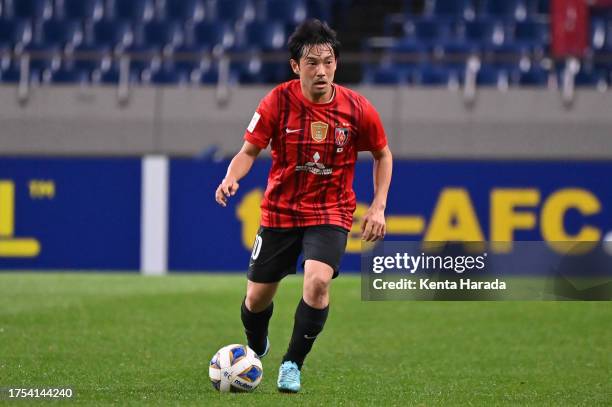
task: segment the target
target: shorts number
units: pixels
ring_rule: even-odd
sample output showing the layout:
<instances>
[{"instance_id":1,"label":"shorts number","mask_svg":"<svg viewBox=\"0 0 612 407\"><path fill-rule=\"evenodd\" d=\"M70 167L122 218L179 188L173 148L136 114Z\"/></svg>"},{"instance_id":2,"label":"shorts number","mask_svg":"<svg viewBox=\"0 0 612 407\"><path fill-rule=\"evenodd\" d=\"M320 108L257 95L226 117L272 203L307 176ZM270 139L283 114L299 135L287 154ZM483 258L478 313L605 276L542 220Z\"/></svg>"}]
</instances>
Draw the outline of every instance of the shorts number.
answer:
<instances>
[{"instance_id":1,"label":"shorts number","mask_svg":"<svg viewBox=\"0 0 612 407\"><path fill-rule=\"evenodd\" d=\"M262 245L262 239L260 235L257 235L255 239L251 257L252 260L256 260L258 257L260 253Z\"/></svg>"}]
</instances>

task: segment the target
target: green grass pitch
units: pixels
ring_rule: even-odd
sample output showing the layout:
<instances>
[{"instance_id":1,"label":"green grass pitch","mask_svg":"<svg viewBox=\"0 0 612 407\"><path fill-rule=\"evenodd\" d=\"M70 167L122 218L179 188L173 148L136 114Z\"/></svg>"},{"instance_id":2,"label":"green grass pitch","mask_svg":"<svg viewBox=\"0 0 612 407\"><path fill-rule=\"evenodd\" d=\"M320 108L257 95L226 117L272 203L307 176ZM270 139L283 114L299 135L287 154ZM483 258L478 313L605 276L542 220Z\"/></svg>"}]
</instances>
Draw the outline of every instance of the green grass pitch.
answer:
<instances>
[{"instance_id":1,"label":"green grass pitch","mask_svg":"<svg viewBox=\"0 0 612 407\"><path fill-rule=\"evenodd\" d=\"M270 328L272 351L264 360L263 384L252 394L218 394L208 381L208 362L217 349L227 344L244 342L239 310L245 287L244 275L177 275L161 277L115 274L56 274L13 273L0 275L0 386L4 393L0 404L7 403L6 387L73 387L75 396L62 404L99 405L206 405L210 404L266 406L289 402L301 405L417 405L428 406L465 405L612 405L612 302L361 302L359 277L344 275L333 282L330 317L302 371L303 392L295 395L278 393L275 386L277 369L290 337L294 310L301 293L301 277L290 277L281 283ZM15 405L45 405L49 401L29 400Z\"/></svg>"}]
</instances>

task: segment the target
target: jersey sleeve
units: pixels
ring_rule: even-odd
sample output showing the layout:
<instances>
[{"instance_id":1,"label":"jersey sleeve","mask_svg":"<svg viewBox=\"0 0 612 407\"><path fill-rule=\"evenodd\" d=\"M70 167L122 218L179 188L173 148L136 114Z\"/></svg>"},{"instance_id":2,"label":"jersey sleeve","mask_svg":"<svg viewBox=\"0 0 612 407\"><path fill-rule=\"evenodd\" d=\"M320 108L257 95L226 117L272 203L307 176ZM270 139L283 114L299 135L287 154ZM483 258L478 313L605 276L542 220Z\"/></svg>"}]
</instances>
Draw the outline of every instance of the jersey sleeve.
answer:
<instances>
[{"instance_id":1,"label":"jersey sleeve","mask_svg":"<svg viewBox=\"0 0 612 407\"><path fill-rule=\"evenodd\" d=\"M275 106L276 94L275 90L272 90L267 96L262 99L253 116L244 134L244 140L253 144L262 149L267 148L274 131L276 119L276 109L272 108Z\"/></svg>"},{"instance_id":2,"label":"jersey sleeve","mask_svg":"<svg viewBox=\"0 0 612 407\"><path fill-rule=\"evenodd\" d=\"M357 147L358 151L378 151L387 146L387 139L386 134L378 113L369 101L364 98L363 107L363 114L360 126L360 133L358 138Z\"/></svg>"}]
</instances>

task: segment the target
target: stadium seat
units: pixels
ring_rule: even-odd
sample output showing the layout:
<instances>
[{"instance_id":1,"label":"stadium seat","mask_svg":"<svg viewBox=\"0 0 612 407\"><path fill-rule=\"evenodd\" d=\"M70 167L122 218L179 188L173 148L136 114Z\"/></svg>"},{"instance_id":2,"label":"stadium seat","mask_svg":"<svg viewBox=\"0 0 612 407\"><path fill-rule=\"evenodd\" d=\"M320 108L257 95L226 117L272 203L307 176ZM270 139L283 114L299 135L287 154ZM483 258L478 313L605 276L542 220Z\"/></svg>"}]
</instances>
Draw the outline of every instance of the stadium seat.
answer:
<instances>
[{"instance_id":1,"label":"stadium seat","mask_svg":"<svg viewBox=\"0 0 612 407\"><path fill-rule=\"evenodd\" d=\"M102 20L95 23L93 29L93 38L86 42L90 45L108 46L115 50L121 50L130 45L133 41L133 34L130 27L130 24L125 21L114 21Z\"/></svg>"},{"instance_id":2,"label":"stadium seat","mask_svg":"<svg viewBox=\"0 0 612 407\"><path fill-rule=\"evenodd\" d=\"M507 82L507 73L504 69L499 69L491 65L483 64L477 74L476 78L476 82L477 86L499 86L501 82L505 79Z\"/></svg>"},{"instance_id":3,"label":"stadium seat","mask_svg":"<svg viewBox=\"0 0 612 407\"><path fill-rule=\"evenodd\" d=\"M211 5L210 10L212 13L211 19L232 23L241 22L247 22L253 20L255 16L255 6L251 0L211 0Z\"/></svg>"},{"instance_id":4,"label":"stadium seat","mask_svg":"<svg viewBox=\"0 0 612 407\"><path fill-rule=\"evenodd\" d=\"M302 0L268 0L264 3L265 7L265 13L261 20L268 21L273 21L280 22L291 25L296 25L304 21L307 16L307 10L306 3Z\"/></svg>"},{"instance_id":5,"label":"stadium seat","mask_svg":"<svg viewBox=\"0 0 612 407\"><path fill-rule=\"evenodd\" d=\"M549 27L547 23L535 21L525 21L516 23L513 32L513 39L516 44L522 45L542 47L546 47L549 45L550 41Z\"/></svg>"},{"instance_id":6,"label":"stadium seat","mask_svg":"<svg viewBox=\"0 0 612 407\"><path fill-rule=\"evenodd\" d=\"M367 84L384 85L402 85L409 82L409 78L408 71L391 64L367 68L364 73L364 77L363 82Z\"/></svg>"},{"instance_id":7,"label":"stadium seat","mask_svg":"<svg viewBox=\"0 0 612 407\"><path fill-rule=\"evenodd\" d=\"M51 19L53 12L52 0L5 0L5 4L6 8L5 13L8 17L13 17L33 20L42 20Z\"/></svg>"},{"instance_id":8,"label":"stadium seat","mask_svg":"<svg viewBox=\"0 0 612 407\"><path fill-rule=\"evenodd\" d=\"M522 21L526 19L528 15L528 11L524 0L481 0L479 12L480 15L499 19L513 19L517 21Z\"/></svg>"},{"instance_id":9,"label":"stadium seat","mask_svg":"<svg viewBox=\"0 0 612 407\"><path fill-rule=\"evenodd\" d=\"M89 82L89 71L85 70L70 68L62 68L58 70L53 72L52 71L50 78L50 82L54 84L62 84L81 83L85 83Z\"/></svg>"},{"instance_id":10,"label":"stadium seat","mask_svg":"<svg viewBox=\"0 0 612 407\"><path fill-rule=\"evenodd\" d=\"M291 71L289 63L287 61L277 62L267 62L263 61L261 66L260 73L260 82L264 83L273 84L277 83L284 82L292 78L293 72Z\"/></svg>"},{"instance_id":11,"label":"stadium seat","mask_svg":"<svg viewBox=\"0 0 612 407\"><path fill-rule=\"evenodd\" d=\"M192 23L196 23L202 21L206 16L206 8L203 0L166 0L164 10L164 19L181 22Z\"/></svg>"},{"instance_id":12,"label":"stadium seat","mask_svg":"<svg viewBox=\"0 0 612 407\"><path fill-rule=\"evenodd\" d=\"M607 38L607 23L606 19L600 17L598 18L592 18L590 22L590 45L592 49L596 51L600 50L605 47Z\"/></svg>"},{"instance_id":13,"label":"stadium seat","mask_svg":"<svg viewBox=\"0 0 612 407\"><path fill-rule=\"evenodd\" d=\"M85 21L97 21L101 19L103 15L104 7L102 0L62 0L59 4L63 6L58 9L58 18L71 19L79 19Z\"/></svg>"},{"instance_id":14,"label":"stadium seat","mask_svg":"<svg viewBox=\"0 0 612 407\"><path fill-rule=\"evenodd\" d=\"M459 25L459 30L464 41L469 44L476 44L480 46L486 46L493 45L498 46L503 44L505 40L505 31L504 26L500 22L487 19L482 19L477 21L467 22Z\"/></svg>"},{"instance_id":15,"label":"stadium seat","mask_svg":"<svg viewBox=\"0 0 612 407\"><path fill-rule=\"evenodd\" d=\"M151 20L154 14L154 4L153 0L110 0L112 2L112 17L117 20L126 20L135 23L142 23Z\"/></svg>"},{"instance_id":16,"label":"stadium seat","mask_svg":"<svg viewBox=\"0 0 612 407\"><path fill-rule=\"evenodd\" d=\"M9 83L13 84L15 83L19 83L21 79L21 73L18 61L13 62L6 70L0 70L0 82L5 83ZM30 72L30 76L29 81L40 81L40 72L35 70Z\"/></svg>"},{"instance_id":17,"label":"stadium seat","mask_svg":"<svg viewBox=\"0 0 612 407\"><path fill-rule=\"evenodd\" d=\"M435 45L448 39L450 35L451 29L449 22L442 19L438 19L426 18L427 19L407 20L404 26L404 30L406 38L417 41L425 45Z\"/></svg>"},{"instance_id":18,"label":"stadium seat","mask_svg":"<svg viewBox=\"0 0 612 407\"><path fill-rule=\"evenodd\" d=\"M151 79L151 83L158 85L174 85L185 84L189 82L189 76L186 72L179 70L175 70L172 65L168 65L158 70L152 74Z\"/></svg>"},{"instance_id":19,"label":"stadium seat","mask_svg":"<svg viewBox=\"0 0 612 407\"><path fill-rule=\"evenodd\" d=\"M331 7L331 3L327 0L306 0L307 12L307 16L310 18L316 18L322 21L330 21L332 16Z\"/></svg>"},{"instance_id":20,"label":"stadium seat","mask_svg":"<svg viewBox=\"0 0 612 407\"><path fill-rule=\"evenodd\" d=\"M208 51L212 51L217 45L223 48L228 48L233 44L234 40L233 31L229 24L209 21L204 21L197 24L193 27L193 32L188 36L189 40L186 44L189 47Z\"/></svg>"},{"instance_id":21,"label":"stadium seat","mask_svg":"<svg viewBox=\"0 0 612 407\"><path fill-rule=\"evenodd\" d=\"M53 71L59 68L61 60L61 50L59 46L46 44L36 44L32 43L24 47L24 53L29 55L30 59L30 69L33 71L37 71L43 73L47 71Z\"/></svg>"},{"instance_id":22,"label":"stadium seat","mask_svg":"<svg viewBox=\"0 0 612 407\"><path fill-rule=\"evenodd\" d=\"M512 83L523 86L534 86L538 87L543 86L547 86L549 81L549 72L541 68L537 67L533 67L526 71L516 71L512 73Z\"/></svg>"},{"instance_id":23,"label":"stadium seat","mask_svg":"<svg viewBox=\"0 0 612 407\"><path fill-rule=\"evenodd\" d=\"M16 49L19 50L29 43L32 37L32 32L30 23L24 20L12 19L14 20L0 20L0 46L12 50Z\"/></svg>"},{"instance_id":24,"label":"stadium seat","mask_svg":"<svg viewBox=\"0 0 612 407\"><path fill-rule=\"evenodd\" d=\"M391 49L390 57L393 65L403 69L413 68L413 67L422 65L427 59L428 48L421 43L411 40L401 40L394 45Z\"/></svg>"},{"instance_id":25,"label":"stadium seat","mask_svg":"<svg viewBox=\"0 0 612 407\"><path fill-rule=\"evenodd\" d=\"M605 71L593 70L581 69L576 75L574 79L576 87L597 87L602 85L605 86L607 85L607 80Z\"/></svg>"},{"instance_id":26,"label":"stadium seat","mask_svg":"<svg viewBox=\"0 0 612 407\"><path fill-rule=\"evenodd\" d=\"M99 45L80 45L74 49L74 51L67 59L70 66L78 70L84 70L90 72L102 72L108 69L111 61L111 49L109 46Z\"/></svg>"},{"instance_id":27,"label":"stadium seat","mask_svg":"<svg viewBox=\"0 0 612 407\"><path fill-rule=\"evenodd\" d=\"M526 4L528 16L532 18L537 17L542 17L550 15L550 0L526 0Z\"/></svg>"},{"instance_id":28,"label":"stadium seat","mask_svg":"<svg viewBox=\"0 0 612 407\"><path fill-rule=\"evenodd\" d=\"M161 64L161 56L158 51L157 47L148 45L138 46L134 45L126 49L130 56L130 71L143 80L146 81L146 77L157 70Z\"/></svg>"},{"instance_id":29,"label":"stadium seat","mask_svg":"<svg viewBox=\"0 0 612 407\"><path fill-rule=\"evenodd\" d=\"M419 85L430 86L440 86L442 85L447 86L451 78L451 71L448 67L433 65L422 65L419 69L415 71L415 75L414 79L415 83Z\"/></svg>"},{"instance_id":30,"label":"stadium seat","mask_svg":"<svg viewBox=\"0 0 612 407\"><path fill-rule=\"evenodd\" d=\"M176 21L150 21L150 22L137 26L134 31L134 44L137 46L151 46L163 51L170 51L182 44L183 38L183 33L180 24Z\"/></svg>"},{"instance_id":31,"label":"stadium seat","mask_svg":"<svg viewBox=\"0 0 612 407\"><path fill-rule=\"evenodd\" d=\"M442 45L440 48L441 52L440 56L442 57L444 65L449 68L459 70L463 70L465 66L467 59L470 55L479 53L479 48L476 44L463 42L450 42Z\"/></svg>"},{"instance_id":32,"label":"stadium seat","mask_svg":"<svg viewBox=\"0 0 612 407\"><path fill-rule=\"evenodd\" d=\"M46 20L42 26L42 34L41 43L58 46L62 48L71 49L80 44L83 39L82 27L80 21L70 20L54 20Z\"/></svg>"},{"instance_id":33,"label":"stadium seat","mask_svg":"<svg viewBox=\"0 0 612 407\"><path fill-rule=\"evenodd\" d=\"M484 59L485 62L497 68L502 68L511 71L519 69L521 64L530 63L532 49L528 46L508 42L500 46L493 46L485 47L483 51Z\"/></svg>"},{"instance_id":34,"label":"stadium seat","mask_svg":"<svg viewBox=\"0 0 612 407\"><path fill-rule=\"evenodd\" d=\"M120 81L120 72L117 66L113 66L108 70L102 73L97 81L98 82L103 84L114 85L118 84ZM128 83L139 83L139 78L136 73L130 71L128 75Z\"/></svg>"},{"instance_id":35,"label":"stadium seat","mask_svg":"<svg viewBox=\"0 0 612 407\"><path fill-rule=\"evenodd\" d=\"M206 85L217 84L219 79L219 73L218 69L216 65L211 65L207 70L203 72L200 78L200 83ZM229 74L229 79L228 77L230 83L236 83L240 80L237 76L235 71L230 71Z\"/></svg>"},{"instance_id":36,"label":"stadium seat","mask_svg":"<svg viewBox=\"0 0 612 407\"><path fill-rule=\"evenodd\" d=\"M462 18L468 21L473 20L475 16L475 10L471 0L432 0L426 3L425 15L428 16L448 17L455 18Z\"/></svg>"},{"instance_id":37,"label":"stadium seat","mask_svg":"<svg viewBox=\"0 0 612 407\"><path fill-rule=\"evenodd\" d=\"M254 48L266 51L275 51L280 50L285 46L286 40L284 24L275 21L265 22L256 21L249 23L239 37L238 47L250 48Z\"/></svg>"}]
</instances>

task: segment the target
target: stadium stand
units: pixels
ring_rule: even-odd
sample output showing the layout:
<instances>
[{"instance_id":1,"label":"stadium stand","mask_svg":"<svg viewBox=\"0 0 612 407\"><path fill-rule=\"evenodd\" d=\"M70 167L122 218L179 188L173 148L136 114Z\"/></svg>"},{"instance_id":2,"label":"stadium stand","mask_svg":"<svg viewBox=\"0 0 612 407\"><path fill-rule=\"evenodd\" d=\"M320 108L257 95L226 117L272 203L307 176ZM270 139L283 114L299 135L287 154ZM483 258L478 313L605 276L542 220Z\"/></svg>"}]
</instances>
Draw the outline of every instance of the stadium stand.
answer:
<instances>
[{"instance_id":1,"label":"stadium stand","mask_svg":"<svg viewBox=\"0 0 612 407\"><path fill-rule=\"evenodd\" d=\"M222 58L231 59L226 77L245 83L274 83L291 77L283 47L294 27L308 17L319 17L346 31L341 33L350 52L362 51L373 57L351 65L350 72L365 83L435 85L463 82L468 58L477 58L476 81L477 85L547 86L560 76L549 68L564 61L552 61L551 44L550 2L546 0L404 0L389 2L400 5L392 12L394 8L353 0L0 0L0 81L11 82L25 75L53 83L64 83L89 81L116 82L120 71L117 67L120 59L128 57L130 62L130 80L160 84L179 83L213 83L219 76L219 63ZM590 27L590 48L575 79L577 86L599 86L610 83L612 66L612 13L594 13ZM354 4L354 13L372 9L371 27L362 28L350 26L351 13L341 18L334 10ZM20 72L25 56L29 60L30 73ZM353 47L357 40L364 46ZM374 16L383 15L379 22Z\"/></svg>"}]
</instances>

